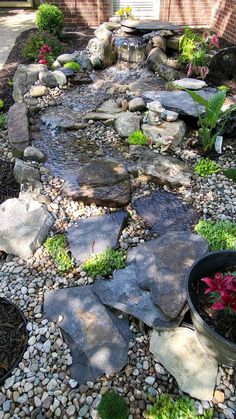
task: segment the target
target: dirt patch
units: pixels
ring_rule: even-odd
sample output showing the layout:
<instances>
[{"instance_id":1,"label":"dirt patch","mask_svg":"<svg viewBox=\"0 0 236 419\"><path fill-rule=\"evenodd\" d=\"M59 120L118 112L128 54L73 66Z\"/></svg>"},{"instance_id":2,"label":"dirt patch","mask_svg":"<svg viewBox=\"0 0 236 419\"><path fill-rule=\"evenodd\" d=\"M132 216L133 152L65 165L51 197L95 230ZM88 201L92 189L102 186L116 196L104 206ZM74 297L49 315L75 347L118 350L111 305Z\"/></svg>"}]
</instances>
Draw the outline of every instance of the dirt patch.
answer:
<instances>
[{"instance_id":1,"label":"dirt patch","mask_svg":"<svg viewBox=\"0 0 236 419\"><path fill-rule=\"evenodd\" d=\"M0 204L4 202L5 200L9 198L18 197L20 190L19 184L15 181L14 177L13 168L13 164L2 160L0 160Z\"/></svg>"}]
</instances>

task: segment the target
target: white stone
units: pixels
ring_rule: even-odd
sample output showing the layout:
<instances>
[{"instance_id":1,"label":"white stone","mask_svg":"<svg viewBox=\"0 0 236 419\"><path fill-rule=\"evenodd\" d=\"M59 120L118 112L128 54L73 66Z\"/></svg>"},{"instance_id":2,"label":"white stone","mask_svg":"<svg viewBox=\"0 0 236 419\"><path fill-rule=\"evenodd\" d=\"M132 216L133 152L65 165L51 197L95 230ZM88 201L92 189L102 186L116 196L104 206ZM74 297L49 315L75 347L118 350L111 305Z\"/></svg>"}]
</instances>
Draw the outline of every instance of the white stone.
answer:
<instances>
[{"instance_id":1,"label":"white stone","mask_svg":"<svg viewBox=\"0 0 236 419\"><path fill-rule=\"evenodd\" d=\"M207 86L206 82L203 80L196 79L192 78L184 78L182 79L173 81L173 85L177 87L182 89L199 90Z\"/></svg>"},{"instance_id":2,"label":"white stone","mask_svg":"<svg viewBox=\"0 0 236 419\"><path fill-rule=\"evenodd\" d=\"M147 108L152 111L158 113L158 114L164 112L165 110L161 104L161 102L157 101L152 101L147 104Z\"/></svg>"},{"instance_id":3,"label":"white stone","mask_svg":"<svg viewBox=\"0 0 236 419\"><path fill-rule=\"evenodd\" d=\"M5 389L8 389L13 386L13 385L15 381L15 380L14 376L10 376L12 377L7 378L5 381L4 385Z\"/></svg>"},{"instance_id":4,"label":"white stone","mask_svg":"<svg viewBox=\"0 0 236 419\"><path fill-rule=\"evenodd\" d=\"M35 336L31 336L28 341L28 345L30 346L34 345L36 341L36 337Z\"/></svg>"}]
</instances>

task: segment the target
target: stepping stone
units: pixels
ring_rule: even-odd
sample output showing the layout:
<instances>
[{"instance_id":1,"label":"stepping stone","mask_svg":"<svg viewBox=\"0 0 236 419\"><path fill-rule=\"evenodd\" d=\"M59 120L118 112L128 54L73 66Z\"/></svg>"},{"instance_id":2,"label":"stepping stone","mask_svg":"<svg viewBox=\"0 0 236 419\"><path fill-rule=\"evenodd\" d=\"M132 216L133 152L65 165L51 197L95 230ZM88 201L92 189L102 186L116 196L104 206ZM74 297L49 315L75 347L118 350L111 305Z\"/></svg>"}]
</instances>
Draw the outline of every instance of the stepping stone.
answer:
<instances>
[{"instance_id":1,"label":"stepping stone","mask_svg":"<svg viewBox=\"0 0 236 419\"><path fill-rule=\"evenodd\" d=\"M93 83L93 81L89 74L81 72L82 73L77 73L71 77L70 82L70 83L74 85L89 84Z\"/></svg>"},{"instance_id":2,"label":"stepping stone","mask_svg":"<svg viewBox=\"0 0 236 419\"><path fill-rule=\"evenodd\" d=\"M87 204L94 203L97 205L112 207L125 207L130 201L131 192L129 175L124 165L114 160L110 160L103 158L105 159L96 159L85 165L82 168L78 169L78 176L75 184L66 182L63 188L63 193L68 196L83 202Z\"/></svg>"},{"instance_id":3,"label":"stepping stone","mask_svg":"<svg viewBox=\"0 0 236 419\"><path fill-rule=\"evenodd\" d=\"M110 120L115 120L116 116L117 116L116 114L101 112L89 112L84 115L84 119L89 120L99 121L99 120L103 121Z\"/></svg>"},{"instance_id":4,"label":"stepping stone","mask_svg":"<svg viewBox=\"0 0 236 419\"><path fill-rule=\"evenodd\" d=\"M149 91L144 91L141 96L145 99L151 101L160 101L163 107L166 109L174 111L182 115L186 115L192 117L198 117L198 112L203 115L204 111L204 107L196 104L188 93L184 91L165 91L161 92ZM198 95L199 94L206 99L210 99L216 91L216 89L203 89L198 91Z\"/></svg>"},{"instance_id":5,"label":"stepping stone","mask_svg":"<svg viewBox=\"0 0 236 419\"><path fill-rule=\"evenodd\" d=\"M59 128L65 130L77 130L85 128L87 125L83 123L81 123L81 118L79 112L77 112L72 109L60 106L61 107L54 108L50 108L46 109L41 117L41 120L44 124L49 125L53 128Z\"/></svg>"},{"instance_id":6,"label":"stepping stone","mask_svg":"<svg viewBox=\"0 0 236 419\"><path fill-rule=\"evenodd\" d=\"M190 232L177 231L167 233L159 238L150 241L144 244L139 245L128 253L127 264L135 264L138 282L143 289L149 290L152 301L158 306L168 318L175 319L180 315L186 304L186 293L185 278L188 270L197 259L207 253L208 249L208 244L203 238Z\"/></svg>"},{"instance_id":7,"label":"stepping stone","mask_svg":"<svg viewBox=\"0 0 236 419\"><path fill-rule=\"evenodd\" d=\"M118 105L115 100L111 99L109 99L109 100L103 103L97 110L97 112L107 113L114 114L122 112L122 108L118 106Z\"/></svg>"},{"instance_id":8,"label":"stepping stone","mask_svg":"<svg viewBox=\"0 0 236 419\"><path fill-rule=\"evenodd\" d=\"M48 234L49 230L54 223L54 219L45 206L34 200L28 201L14 198L6 200L0 207L0 217L1 221L0 230L0 249L6 253L15 255L23 259L31 258L34 253L42 244Z\"/></svg>"},{"instance_id":9,"label":"stepping stone","mask_svg":"<svg viewBox=\"0 0 236 419\"><path fill-rule=\"evenodd\" d=\"M109 248L117 248L119 245L119 238L128 218L128 213L123 210L102 216L97 216L79 220L71 227L67 230L67 237L72 255L77 263L80 264L85 261L91 256L104 251Z\"/></svg>"},{"instance_id":10,"label":"stepping stone","mask_svg":"<svg viewBox=\"0 0 236 419\"><path fill-rule=\"evenodd\" d=\"M115 127L118 133L121 137L127 137L135 131L140 129L140 117L137 115L131 112L127 111L128 112L123 112L117 115L117 117L115 123Z\"/></svg>"},{"instance_id":11,"label":"stepping stone","mask_svg":"<svg viewBox=\"0 0 236 419\"><path fill-rule=\"evenodd\" d=\"M138 31L146 33L154 31L163 30L167 30L176 31L179 27L171 23L158 20L145 20L125 19L127 20L122 20L122 30L126 28L129 28Z\"/></svg>"},{"instance_id":12,"label":"stepping stone","mask_svg":"<svg viewBox=\"0 0 236 419\"><path fill-rule=\"evenodd\" d=\"M51 321L57 322L60 315L62 320L59 324L62 330L63 335L71 351L73 362L70 368L72 376L79 384L83 384L89 381L94 381L104 374L108 375L119 372L127 363L128 354L129 332L129 325L127 319L120 319L102 304L100 300L92 291L91 286L84 286L61 289L46 292L44 298L44 305L45 317Z\"/></svg>"},{"instance_id":13,"label":"stepping stone","mask_svg":"<svg viewBox=\"0 0 236 419\"><path fill-rule=\"evenodd\" d=\"M160 92L160 90L165 90L166 81L163 78L156 76L152 77L148 77L143 79L142 78L129 84L129 89L132 95L137 96L139 96L142 92L149 91L156 92Z\"/></svg>"},{"instance_id":14,"label":"stepping stone","mask_svg":"<svg viewBox=\"0 0 236 419\"><path fill-rule=\"evenodd\" d=\"M157 233L160 235L170 231L178 231L191 230L192 226L197 223L199 217L196 210L191 206L186 204L175 194L170 192L164 191L160 189L146 197L139 198L133 203L133 207L144 220L148 226L152 228L152 231Z\"/></svg>"},{"instance_id":15,"label":"stepping stone","mask_svg":"<svg viewBox=\"0 0 236 419\"><path fill-rule=\"evenodd\" d=\"M145 124L142 125L142 130L149 138L158 143L158 142L162 143L165 140L170 140L171 142L171 147L172 149L177 147L183 139L186 131L186 125L184 121L178 120L177 121L169 122L164 122L161 124L157 126L153 125Z\"/></svg>"},{"instance_id":16,"label":"stepping stone","mask_svg":"<svg viewBox=\"0 0 236 419\"><path fill-rule=\"evenodd\" d=\"M212 400L215 384L218 369L218 365L216 360L209 356L200 344L195 332L187 328L180 327L174 330L162 331L153 331L150 343L150 352L154 355L154 359L161 363L176 380L182 392L187 392L190 396L200 400Z\"/></svg>"},{"instance_id":17,"label":"stepping stone","mask_svg":"<svg viewBox=\"0 0 236 419\"><path fill-rule=\"evenodd\" d=\"M29 145L29 140L30 138L29 133L28 110L26 103L16 103L10 107L8 113L7 121L8 129L8 135L9 141L13 151L13 154L17 156L21 156L26 147Z\"/></svg>"},{"instance_id":18,"label":"stepping stone","mask_svg":"<svg viewBox=\"0 0 236 419\"><path fill-rule=\"evenodd\" d=\"M124 269L115 271L112 281L97 280L93 286L93 292L98 295L102 302L106 305L119 310L137 318L149 326L157 329L177 327L181 322L184 316L179 316L176 320L171 320L162 312L158 306L154 304L150 297L150 293L146 291L139 286L135 265L133 264Z\"/></svg>"},{"instance_id":19,"label":"stepping stone","mask_svg":"<svg viewBox=\"0 0 236 419\"><path fill-rule=\"evenodd\" d=\"M199 90L207 86L206 82L203 80L196 79L192 78L184 78L182 79L181 79L173 81L173 85L179 88L186 89L195 90Z\"/></svg>"}]
</instances>

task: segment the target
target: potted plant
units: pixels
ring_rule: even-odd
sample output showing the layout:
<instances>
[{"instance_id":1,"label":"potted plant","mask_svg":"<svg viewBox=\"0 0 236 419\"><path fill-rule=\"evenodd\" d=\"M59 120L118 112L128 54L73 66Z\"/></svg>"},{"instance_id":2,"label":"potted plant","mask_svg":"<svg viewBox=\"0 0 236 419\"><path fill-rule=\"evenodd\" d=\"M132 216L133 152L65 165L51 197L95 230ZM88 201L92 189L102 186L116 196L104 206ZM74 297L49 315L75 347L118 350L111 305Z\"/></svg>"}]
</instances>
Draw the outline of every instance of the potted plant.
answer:
<instances>
[{"instance_id":1,"label":"potted plant","mask_svg":"<svg viewBox=\"0 0 236 419\"><path fill-rule=\"evenodd\" d=\"M236 251L230 250L224 250L210 253L196 261L187 275L187 298L190 309L193 324L199 340L208 353L215 358L221 363L231 366L236 366Z\"/></svg>"}]
</instances>

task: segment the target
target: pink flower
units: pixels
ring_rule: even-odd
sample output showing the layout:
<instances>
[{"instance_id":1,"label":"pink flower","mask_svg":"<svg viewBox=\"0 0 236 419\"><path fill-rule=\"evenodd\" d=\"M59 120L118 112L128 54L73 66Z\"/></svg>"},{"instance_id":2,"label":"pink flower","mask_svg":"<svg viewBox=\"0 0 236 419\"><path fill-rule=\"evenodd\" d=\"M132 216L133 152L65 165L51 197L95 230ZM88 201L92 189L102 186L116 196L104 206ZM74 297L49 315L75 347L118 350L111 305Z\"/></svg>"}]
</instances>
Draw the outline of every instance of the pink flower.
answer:
<instances>
[{"instance_id":1,"label":"pink flower","mask_svg":"<svg viewBox=\"0 0 236 419\"><path fill-rule=\"evenodd\" d=\"M208 288L205 290L205 294L207 294L213 292L218 292L222 294L225 292L230 291L236 291L236 286L235 281L236 277L231 275L227 275L223 277L222 273L217 272L214 276L214 279L207 277L202 278L201 281L207 284Z\"/></svg>"},{"instance_id":2,"label":"pink flower","mask_svg":"<svg viewBox=\"0 0 236 419\"><path fill-rule=\"evenodd\" d=\"M39 64L42 64L47 65L48 63L48 62L45 58L41 58L40 60L39 58Z\"/></svg>"},{"instance_id":3,"label":"pink flower","mask_svg":"<svg viewBox=\"0 0 236 419\"><path fill-rule=\"evenodd\" d=\"M48 53L52 52L52 48L46 44L42 46L39 51L41 53Z\"/></svg>"},{"instance_id":4,"label":"pink flower","mask_svg":"<svg viewBox=\"0 0 236 419\"><path fill-rule=\"evenodd\" d=\"M210 307L214 310L223 310L227 308L230 308L235 314L236 312L236 295L235 293L225 292L221 294L221 301L217 302L216 302Z\"/></svg>"},{"instance_id":5,"label":"pink flower","mask_svg":"<svg viewBox=\"0 0 236 419\"><path fill-rule=\"evenodd\" d=\"M203 80L204 80L209 72L209 68L207 66L204 66L200 67L200 75Z\"/></svg>"},{"instance_id":6,"label":"pink flower","mask_svg":"<svg viewBox=\"0 0 236 419\"><path fill-rule=\"evenodd\" d=\"M193 64L189 64L187 68L188 68L187 73L187 77L191 77L192 76L194 71L194 67Z\"/></svg>"},{"instance_id":7,"label":"pink flower","mask_svg":"<svg viewBox=\"0 0 236 419\"><path fill-rule=\"evenodd\" d=\"M212 45L213 46L219 47L219 37L218 39L217 35L214 34L214 36L213 34L210 41Z\"/></svg>"}]
</instances>

